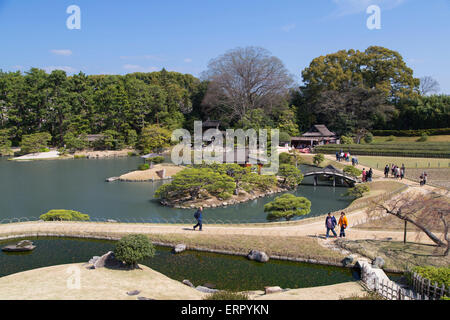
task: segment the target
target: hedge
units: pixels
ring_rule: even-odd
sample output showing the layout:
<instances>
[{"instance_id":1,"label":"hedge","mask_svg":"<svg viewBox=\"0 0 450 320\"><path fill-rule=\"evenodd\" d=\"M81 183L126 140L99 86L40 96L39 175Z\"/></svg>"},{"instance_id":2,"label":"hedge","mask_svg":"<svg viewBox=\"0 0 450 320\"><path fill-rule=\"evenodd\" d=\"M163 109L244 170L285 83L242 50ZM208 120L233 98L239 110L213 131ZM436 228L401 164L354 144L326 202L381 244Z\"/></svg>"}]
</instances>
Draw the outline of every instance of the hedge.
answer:
<instances>
[{"instance_id":1,"label":"hedge","mask_svg":"<svg viewBox=\"0 0 450 320\"><path fill-rule=\"evenodd\" d=\"M450 143L405 143L399 144L373 143L371 144L354 144L348 145L332 144L315 147L314 151L317 153L333 154L341 150L350 152L352 154L358 155L381 156L394 156L413 157L450 158Z\"/></svg>"},{"instance_id":2,"label":"hedge","mask_svg":"<svg viewBox=\"0 0 450 320\"><path fill-rule=\"evenodd\" d=\"M46 213L41 215L39 219L46 221L87 221L90 219L89 215L78 212L77 211L60 209L53 209L55 210L51 210Z\"/></svg>"},{"instance_id":3,"label":"hedge","mask_svg":"<svg viewBox=\"0 0 450 320\"><path fill-rule=\"evenodd\" d=\"M407 130L371 130L371 133L375 136L391 136L391 135L400 137L421 136L422 134L431 135L450 135L450 128L437 128L433 129L429 129Z\"/></svg>"},{"instance_id":4,"label":"hedge","mask_svg":"<svg viewBox=\"0 0 450 320\"><path fill-rule=\"evenodd\" d=\"M423 267L417 266L412 269L412 272L416 272L417 273L423 278L429 279L432 283L437 282L438 286L442 286L444 284L448 289L450 286L450 267L441 267L425 266Z\"/></svg>"}]
</instances>

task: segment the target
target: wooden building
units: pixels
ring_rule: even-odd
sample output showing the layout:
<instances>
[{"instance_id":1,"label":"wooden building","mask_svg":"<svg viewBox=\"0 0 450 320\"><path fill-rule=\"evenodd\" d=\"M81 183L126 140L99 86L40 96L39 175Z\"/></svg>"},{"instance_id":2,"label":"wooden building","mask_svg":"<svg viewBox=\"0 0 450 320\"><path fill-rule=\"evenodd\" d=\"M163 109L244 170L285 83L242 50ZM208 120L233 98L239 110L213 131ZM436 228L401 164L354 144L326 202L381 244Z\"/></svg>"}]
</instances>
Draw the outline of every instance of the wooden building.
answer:
<instances>
[{"instance_id":1,"label":"wooden building","mask_svg":"<svg viewBox=\"0 0 450 320\"><path fill-rule=\"evenodd\" d=\"M291 137L291 143L292 147L299 149L310 147L318 145L322 145L332 143L339 143L339 139L335 133L330 131L325 125L319 125L314 125L306 132L299 137Z\"/></svg>"}]
</instances>

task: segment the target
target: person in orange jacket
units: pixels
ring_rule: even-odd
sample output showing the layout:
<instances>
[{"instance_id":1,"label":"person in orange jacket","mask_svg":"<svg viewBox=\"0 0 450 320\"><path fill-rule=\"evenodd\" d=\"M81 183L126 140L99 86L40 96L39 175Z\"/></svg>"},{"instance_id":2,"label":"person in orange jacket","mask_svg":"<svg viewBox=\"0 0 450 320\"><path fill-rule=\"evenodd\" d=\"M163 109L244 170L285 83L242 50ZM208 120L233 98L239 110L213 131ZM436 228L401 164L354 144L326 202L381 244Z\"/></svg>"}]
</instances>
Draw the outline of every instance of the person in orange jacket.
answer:
<instances>
[{"instance_id":1,"label":"person in orange jacket","mask_svg":"<svg viewBox=\"0 0 450 320\"><path fill-rule=\"evenodd\" d=\"M348 220L346 216L345 217L345 212L341 212L341 216L339 220L338 225L339 225L341 229L340 228L340 233L339 237L345 237L345 229L347 228L348 224Z\"/></svg>"}]
</instances>

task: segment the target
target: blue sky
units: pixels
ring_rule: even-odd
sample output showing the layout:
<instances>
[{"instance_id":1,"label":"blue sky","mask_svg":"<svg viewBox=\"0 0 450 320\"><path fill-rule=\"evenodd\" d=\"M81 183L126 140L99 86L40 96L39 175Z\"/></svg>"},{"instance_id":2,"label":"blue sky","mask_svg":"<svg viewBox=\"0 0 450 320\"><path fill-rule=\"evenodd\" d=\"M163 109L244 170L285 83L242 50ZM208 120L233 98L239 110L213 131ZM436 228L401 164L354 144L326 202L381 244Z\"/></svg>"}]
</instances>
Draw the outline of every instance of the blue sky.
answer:
<instances>
[{"instance_id":1,"label":"blue sky","mask_svg":"<svg viewBox=\"0 0 450 320\"><path fill-rule=\"evenodd\" d=\"M380 45L400 52L416 77L431 76L440 82L441 93L450 93L450 0L239 0L168 0L164 1L146 0L115 1L97 0L0 0L0 69L5 71L16 70L27 70L31 67L39 67L48 71L57 68L66 70L70 74L80 71L90 74L123 74L137 71L148 72L163 68L199 76L206 68L209 60L233 48L252 45L264 47L281 59L297 81L301 81L301 72L313 58L342 49L365 49L371 45ZM381 7L381 30L370 30L365 26L368 15L365 10L371 3ZM66 26L67 15L66 10L69 5L78 5L81 10L81 30L69 30Z\"/></svg>"}]
</instances>

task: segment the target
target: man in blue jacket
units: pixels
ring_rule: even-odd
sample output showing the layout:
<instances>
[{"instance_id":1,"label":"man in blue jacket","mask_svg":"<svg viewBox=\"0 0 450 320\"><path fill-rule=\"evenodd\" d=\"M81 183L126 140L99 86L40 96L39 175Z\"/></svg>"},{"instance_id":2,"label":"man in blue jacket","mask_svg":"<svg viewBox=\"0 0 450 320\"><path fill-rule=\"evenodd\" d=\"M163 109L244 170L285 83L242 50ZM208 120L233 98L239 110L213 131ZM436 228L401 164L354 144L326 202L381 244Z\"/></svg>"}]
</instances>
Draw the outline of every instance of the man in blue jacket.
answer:
<instances>
[{"instance_id":1,"label":"man in blue jacket","mask_svg":"<svg viewBox=\"0 0 450 320\"><path fill-rule=\"evenodd\" d=\"M200 206L196 212L195 211L194 217L197 221L197 223L193 228L195 231L197 226L198 228L199 226L199 231L202 231L202 212L203 208L201 207Z\"/></svg>"},{"instance_id":2,"label":"man in blue jacket","mask_svg":"<svg viewBox=\"0 0 450 320\"><path fill-rule=\"evenodd\" d=\"M337 224L337 222L334 216L331 216L331 212L329 212L326 218L325 224L327 229L326 234L326 238L329 238L329 231L331 230L335 237L337 237L337 235L334 229Z\"/></svg>"}]
</instances>

